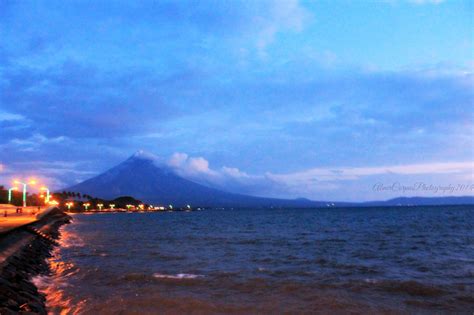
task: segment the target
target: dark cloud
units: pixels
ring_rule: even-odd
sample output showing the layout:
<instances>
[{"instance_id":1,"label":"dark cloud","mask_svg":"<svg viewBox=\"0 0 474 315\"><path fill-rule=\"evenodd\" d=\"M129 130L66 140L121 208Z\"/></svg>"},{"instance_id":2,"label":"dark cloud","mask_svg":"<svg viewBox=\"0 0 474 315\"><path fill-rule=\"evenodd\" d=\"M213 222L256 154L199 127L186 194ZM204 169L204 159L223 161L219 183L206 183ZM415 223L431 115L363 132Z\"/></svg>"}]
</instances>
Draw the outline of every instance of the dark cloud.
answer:
<instances>
[{"instance_id":1,"label":"dark cloud","mask_svg":"<svg viewBox=\"0 0 474 315\"><path fill-rule=\"evenodd\" d=\"M165 103L160 92L160 86L156 86L147 77L137 73L130 73L116 76L100 72L96 68L83 66L74 62L68 62L59 66L41 71L25 68L18 68L8 69L2 73L2 89L1 102L9 112L21 115L35 123L30 126L35 131L51 136L63 135L76 138L87 137L97 138L110 137L119 137L146 131L150 126L158 121L167 119L179 113L179 109L173 108Z\"/></svg>"}]
</instances>

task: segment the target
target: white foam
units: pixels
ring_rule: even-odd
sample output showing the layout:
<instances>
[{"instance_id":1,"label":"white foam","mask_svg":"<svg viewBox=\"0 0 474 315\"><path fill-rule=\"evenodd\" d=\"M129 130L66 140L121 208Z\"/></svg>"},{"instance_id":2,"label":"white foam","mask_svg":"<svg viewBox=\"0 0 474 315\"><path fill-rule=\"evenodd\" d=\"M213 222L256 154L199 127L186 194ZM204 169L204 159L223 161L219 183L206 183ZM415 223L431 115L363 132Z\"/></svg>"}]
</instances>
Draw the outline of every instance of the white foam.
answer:
<instances>
[{"instance_id":1,"label":"white foam","mask_svg":"<svg viewBox=\"0 0 474 315\"><path fill-rule=\"evenodd\" d=\"M61 238L59 241L61 247L66 248L83 247L85 246L85 242L83 241L81 237L76 234L69 232L71 233L62 233Z\"/></svg>"},{"instance_id":2,"label":"white foam","mask_svg":"<svg viewBox=\"0 0 474 315\"><path fill-rule=\"evenodd\" d=\"M36 287L41 290L42 289L50 286L51 284L51 277L47 276L45 276L39 275L41 276L36 276L31 279L31 280Z\"/></svg>"},{"instance_id":3,"label":"white foam","mask_svg":"<svg viewBox=\"0 0 474 315\"><path fill-rule=\"evenodd\" d=\"M164 274L156 273L152 275L156 278L169 279L194 279L204 277L203 275L189 274L184 273L174 274Z\"/></svg>"},{"instance_id":4,"label":"white foam","mask_svg":"<svg viewBox=\"0 0 474 315\"><path fill-rule=\"evenodd\" d=\"M379 282L378 280L374 279L367 278L369 279L364 279L364 280L366 283L375 284Z\"/></svg>"}]
</instances>

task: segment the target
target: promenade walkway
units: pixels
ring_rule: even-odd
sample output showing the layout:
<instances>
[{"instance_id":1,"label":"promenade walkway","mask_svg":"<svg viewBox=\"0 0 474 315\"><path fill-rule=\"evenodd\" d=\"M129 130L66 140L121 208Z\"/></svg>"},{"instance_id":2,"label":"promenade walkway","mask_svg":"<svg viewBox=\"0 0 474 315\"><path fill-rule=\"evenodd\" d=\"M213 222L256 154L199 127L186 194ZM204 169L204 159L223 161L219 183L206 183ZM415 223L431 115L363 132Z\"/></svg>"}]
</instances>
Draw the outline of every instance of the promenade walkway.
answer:
<instances>
[{"instance_id":1,"label":"promenade walkway","mask_svg":"<svg viewBox=\"0 0 474 315\"><path fill-rule=\"evenodd\" d=\"M7 204L0 204L0 234L21 226L27 224L37 221L43 214L51 208L45 207L41 207L39 211L37 207L19 207ZM16 208L22 208L22 213L17 213Z\"/></svg>"}]
</instances>

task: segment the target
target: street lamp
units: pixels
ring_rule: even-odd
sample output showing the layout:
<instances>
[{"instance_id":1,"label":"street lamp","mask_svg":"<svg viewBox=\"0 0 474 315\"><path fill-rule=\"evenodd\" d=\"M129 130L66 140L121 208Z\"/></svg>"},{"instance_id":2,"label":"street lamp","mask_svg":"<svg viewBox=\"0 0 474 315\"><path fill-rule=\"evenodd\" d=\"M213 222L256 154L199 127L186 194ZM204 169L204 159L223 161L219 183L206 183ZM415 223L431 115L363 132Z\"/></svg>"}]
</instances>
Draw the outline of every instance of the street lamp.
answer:
<instances>
[{"instance_id":1,"label":"street lamp","mask_svg":"<svg viewBox=\"0 0 474 315\"><path fill-rule=\"evenodd\" d=\"M115 204L109 204L110 209L112 209L113 210L115 206Z\"/></svg>"},{"instance_id":2,"label":"street lamp","mask_svg":"<svg viewBox=\"0 0 474 315\"><path fill-rule=\"evenodd\" d=\"M72 205L73 205L73 202L67 202L66 205L68 208L68 210L70 210Z\"/></svg>"},{"instance_id":3,"label":"street lamp","mask_svg":"<svg viewBox=\"0 0 474 315\"><path fill-rule=\"evenodd\" d=\"M90 203L84 203L83 206L84 206L86 211L87 211L89 206L90 206Z\"/></svg>"},{"instance_id":4,"label":"street lamp","mask_svg":"<svg viewBox=\"0 0 474 315\"><path fill-rule=\"evenodd\" d=\"M44 186L39 189L42 190L46 191L46 196L45 203L48 204L50 199L50 192L48 188Z\"/></svg>"},{"instance_id":5,"label":"street lamp","mask_svg":"<svg viewBox=\"0 0 474 315\"><path fill-rule=\"evenodd\" d=\"M17 180L15 180L14 183L17 184L23 185L23 207L26 207L26 188L27 184L31 185L35 185L36 183L36 181L35 180L31 180L27 183L24 183Z\"/></svg>"},{"instance_id":6,"label":"street lamp","mask_svg":"<svg viewBox=\"0 0 474 315\"><path fill-rule=\"evenodd\" d=\"M99 211L102 211L103 204L101 203L99 204L97 204L97 206L99 209Z\"/></svg>"},{"instance_id":7,"label":"street lamp","mask_svg":"<svg viewBox=\"0 0 474 315\"><path fill-rule=\"evenodd\" d=\"M18 190L18 187L11 187L8 191L8 203L11 204L12 196L12 191L14 190Z\"/></svg>"}]
</instances>

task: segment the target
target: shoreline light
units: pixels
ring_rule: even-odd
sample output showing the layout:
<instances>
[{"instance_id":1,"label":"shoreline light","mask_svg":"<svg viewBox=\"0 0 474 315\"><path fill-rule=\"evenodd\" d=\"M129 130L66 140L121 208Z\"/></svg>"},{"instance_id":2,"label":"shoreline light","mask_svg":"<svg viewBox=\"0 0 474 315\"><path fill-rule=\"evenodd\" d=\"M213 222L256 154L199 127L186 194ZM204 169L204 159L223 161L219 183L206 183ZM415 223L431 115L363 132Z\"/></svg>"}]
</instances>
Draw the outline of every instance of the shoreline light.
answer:
<instances>
[{"instance_id":1,"label":"shoreline light","mask_svg":"<svg viewBox=\"0 0 474 315\"><path fill-rule=\"evenodd\" d=\"M43 186L39 189L42 190L46 191L46 196L45 203L48 204L50 199L50 190L45 186Z\"/></svg>"},{"instance_id":2,"label":"shoreline light","mask_svg":"<svg viewBox=\"0 0 474 315\"><path fill-rule=\"evenodd\" d=\"M31 179L27 182L29 183L25 183L18 180L14 180L14 184L18 184L23 186L23 207L26 207L26 196L27 188L26 190L27 185L34 185L36 184L36 180L35 179Z\"/></svg>"},{"instance_id":3,"label":"shoreline light","mask_svg":"<svg viewBox=\"0 0 474 315\"><path fill-rule=\"evenodd\" d=\"M12 191L14 190L18 190L18 187L10 187L12 188L8 189L8 204L11 204L12 198Z\"/></svg>"}]
</instances>

